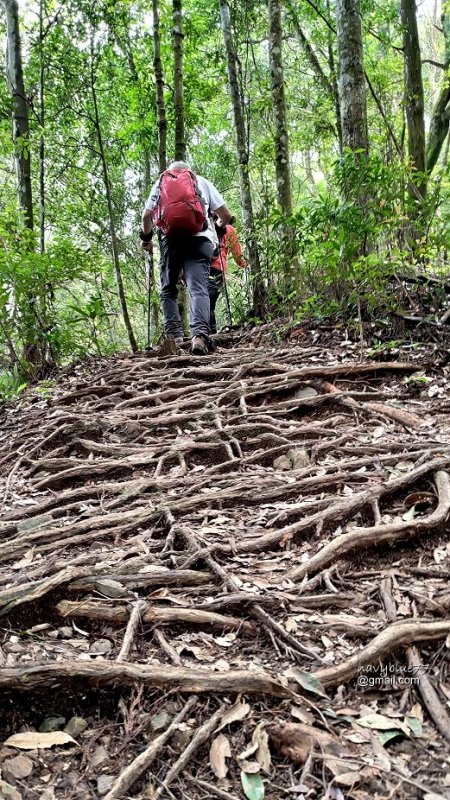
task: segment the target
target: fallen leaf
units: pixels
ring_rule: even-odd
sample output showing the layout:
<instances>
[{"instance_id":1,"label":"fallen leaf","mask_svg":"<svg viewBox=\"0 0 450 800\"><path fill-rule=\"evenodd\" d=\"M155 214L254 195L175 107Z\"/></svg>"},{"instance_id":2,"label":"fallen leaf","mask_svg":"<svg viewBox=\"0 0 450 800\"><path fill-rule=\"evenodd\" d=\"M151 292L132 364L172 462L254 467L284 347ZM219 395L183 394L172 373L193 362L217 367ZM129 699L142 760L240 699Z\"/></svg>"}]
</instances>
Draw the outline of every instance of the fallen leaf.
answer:
<instances>
[{"instance_id":1,"label":"fallen leaf","mask_svg":"<svg viewBox=\"0 0 450 800\"><path fill-rule=\"evenodd\" d=\"M373 730L388 731L395 729L402 731L407 736L409 736L409 732L407 726L399 720L386 717L386 716L376 713L371 713L357 720L356 719L356 724L362 727L368 728Z\"/></svg>"},{"instance_id":2,"label":"fallen leaf","mask_svg":"<svg viewBox=\"0 0 450 800\"><path fill-rule=\"evenodd\" d=\"M375 765L379 766L386 772L391 772L391 762L384 748L379 740L376 735L372 734L371 737L371 742L374 755L374 761Z\"/></svg>"},{"instance_id":3,"label":"fallen leaf","mask_svg":"<svg viewBox=\"0 0 450 800\"><path fill-rule=\"evenodd\" d=\"M249 758L256 753L256 752L258 748L258 743L256 742L252 742L244 751L237 756L238 760L245 760Z\"/></svg>"},{"instance_id":4,"label":"fallen leaf","mask_svg":"<svg viewBox=\"0 0 450 800\"><path fill-rule=\"evenodd\" d=\"M310 713L303 709L295 705L291 707L290 712L293 717L299 720L304 723L312 725L314 721L314 717Z\"/></svg>"},{"instance_id":5,"label":"fallen leaf","mask_svg":"<svg viewBox=\"0 0 450 800\"><path fill-rule=\"evenodd\" d=\"M416 506L414 505L409 508L409 510L402 515L402 520L408 522L412 521L416 516L417 515Z\"/></svg>"},{"instance_id":6,"label":"fallen leaf","mask_svg":"<svg viewBox=\"0 0 450 800\"><path fill-rule=\"evenodd\" d=\"M443 547L436 547L433 552L433 556L434 560L437 564L439 564L445 560L448 556L447 548Z\"/></svg>"},{"instance_id":7,"label":"fallen leaf","mask_svg":"<svg viewBox=\"0 0 450 800\"><path fill-rule=\"evenodd\" d=\"M348 771L348 772L337 774L334 779L336 783L344 786L351 787L360 782L363 778L362 774L358 771ZM343 797L342 793L340 797Z\"/></svg>"},{"instance_id":8,"label":"fallen leaf","mask_svg":"<svg viewBox=\"0 0 450 800\"><path fill-rule=\"evenodd\" d=\"M22 800L22 795L15 788L15 787L5 781L0 779L0 800Z\"/></svg>"},{"instance_id":9,"label":"fallen leaf","mask_svg":"<svg viewBox=\"0 0 450 800\"><path fill-rule=\"evenodd\" d=\"M259 724L254 731L252 737L252 742L257 744L256 758L261 768L266 774L270 774L271 760L271 756L268 744L268 734L261 723Z\"/></svg>"},{"instance_id":10,"label":"fallen leaf","mask_svg":"<svg viewBox=\"0 0 450 800\"><path fill-rule=\"evenodd\" d=\"M406 724L415 735L415 736L420 737L423 732L423 728L422 724L420 720L413 716L406 716L404 720Z\"/></svg>"},{"instance_id":11,"label":"fallen leaf","mask_svg":"<svg viewBox=\"0 0 450 800\"><path fill-rule=\"evenodd\" d=\"M380 731L378 735L378 739L383 746L396 739L402 736L403 732L397 728L392 730Z\"/></svg>"},{"instance_id":12,"label":"fallen leaf","mask_svg":"<svg viewBox=\"0 0 450 800\"><path fill-rule=\"evenodd\" d=\"M226 777L228 771L228 767L226 763L226 758L231 758L231 750L228 738L224 734L219 734L213 741L211 745L209 756L211 768L216 776L220 779L222 779Z\"/></svg>"},{"instance_id":13,"label":"fallen leaf","mask_svg":"<svg viewBox=\"0 0 450 800\"><path fill-rule=\"evenodd\" d=\"M69 734L60 731L42 732L27 731L22 733L15 734L11 736L4 742L4 746L14 747L18 749L30 750L41 749L47 749L55 746L69 744L78 744Z\"/></svg>"},{"instance_id":14,"label":"fallen leaf","mask_svg":"<svg viewBox=\"0 0 450 800\"><path fill-rule=\"evenodd\" d=\"M248 800L263 800L265 795L265 791L263 782L259 774L249 774L241 770L241 781L244 793Z\"/></svg>"},{"instance_id":15,"label":"fallen leaf","mask_svg":"<svg viewBox=\"0 0 450 800\"><path fill-rule=\"evenodd\" d=\"M414 703L408 716L412 716L422 722L424 718L423 709L420 703Z\"/></svg>"},{"instance_id":16,"label":"fallen leaf","mask_svg":"<svg viewBox=\"0 0 450 800\"><path fill-rule=\"evenodd\" d=\"M284 673L288 677L292 677L305 690L323 697L327 697L325 690L320 682L313 674L302 672L294 667L292 667Z\"/></svg>"},{"instance_id":17,"label":"fallen leaf","mask_svg":"<svg viewBox=\"0 0 450 800\"><path fill-rule=\"evenodd\" d=\"M268 729L272 741L282 754L296 763L304 764L312 748L316 747L321 754L326 765L334 775L353 771L354 764L351 760L354 754L352 750L341 743L337 736L312 726L299 723L286 723L282 724L272 724Z\"/></svg>"},{"instance_id":18,"label":"fallen leaf","mask_svg":"<svg viewBox=\"0 0 450 800\"><path fill-rule=\"evenodd\" d=\"M442 795L434 793L426 793L423 798L423 800L446 800L446 798Z\"/></svg>"},{"instance_id":19,"label":"fallen leaf","mask_svg":"<svg viewBox=\"0 0 450 800\"><path fill-rule=\"evenodd\" d=\"M241 763L241 767L243 772L247 774L256 774L260 772L261 768L260 764L256 761L250 761L246 760Z\"/></svg>"},{"instance_id":20,"label":"fallen leaf","mask_svg":"<svg viewBox=\"0 0 450 800\"><path fill-rule=\"evenodd\" d=\"M222 716L220 725L217 729L217 733L225 727L225 726L237 721L241 720L247 716L250 710L250 705L246 703L238 702L226 710Z\"/></svg>"}]
</instances>

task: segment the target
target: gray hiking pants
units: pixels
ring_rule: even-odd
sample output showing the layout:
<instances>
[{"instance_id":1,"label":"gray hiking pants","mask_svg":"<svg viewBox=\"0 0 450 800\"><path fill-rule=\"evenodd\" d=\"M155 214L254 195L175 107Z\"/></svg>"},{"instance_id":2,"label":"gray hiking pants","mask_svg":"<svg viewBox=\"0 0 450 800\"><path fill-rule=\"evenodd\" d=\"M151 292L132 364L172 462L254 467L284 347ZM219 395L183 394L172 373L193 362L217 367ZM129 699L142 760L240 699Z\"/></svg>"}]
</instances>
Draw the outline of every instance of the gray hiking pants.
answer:
<instances>
[{"instance_id":1,"label":"gray hiking pants","mask_svg":"<svg viewBox=\"0 0 450 800\"><path fill-rule=\"evenodd\" d=\"M161 262L160 266L161 274L161 296L166 334L176 337L183 337L183 331L177 302L178 292L177 283L182 270L189 294L190 308L190 323L192 336L201 335L208 337L210 332L209 322L210 316L210 303L208 291L209 271L214 249L212 242L207 237L191 236L183 239L179 238L173 239L166 237L160 237Z\"/></svg>"}]
</instances>

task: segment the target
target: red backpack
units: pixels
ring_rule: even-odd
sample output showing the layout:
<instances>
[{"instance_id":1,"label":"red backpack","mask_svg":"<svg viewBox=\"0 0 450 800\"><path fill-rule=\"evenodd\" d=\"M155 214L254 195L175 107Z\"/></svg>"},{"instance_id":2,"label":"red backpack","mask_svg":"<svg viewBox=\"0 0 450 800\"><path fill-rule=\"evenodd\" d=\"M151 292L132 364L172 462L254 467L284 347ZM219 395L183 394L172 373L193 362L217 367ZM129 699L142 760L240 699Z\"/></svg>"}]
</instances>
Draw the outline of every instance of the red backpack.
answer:
<instances>
[{"instance_id":1,"label":"red backpack","mask_svg":"<svg viewBox=\"0 0 450 800\"><path fill-rule=\"evenodd\" d=\"M167 236L180 235L190 236L199 233L207 228L207 219L205 206L200 194L196 177L194 173L187 169L164 171L160 179L158 199L152 213L154 224L159 227L162 233Z\"/></svg>"}]
</instances>

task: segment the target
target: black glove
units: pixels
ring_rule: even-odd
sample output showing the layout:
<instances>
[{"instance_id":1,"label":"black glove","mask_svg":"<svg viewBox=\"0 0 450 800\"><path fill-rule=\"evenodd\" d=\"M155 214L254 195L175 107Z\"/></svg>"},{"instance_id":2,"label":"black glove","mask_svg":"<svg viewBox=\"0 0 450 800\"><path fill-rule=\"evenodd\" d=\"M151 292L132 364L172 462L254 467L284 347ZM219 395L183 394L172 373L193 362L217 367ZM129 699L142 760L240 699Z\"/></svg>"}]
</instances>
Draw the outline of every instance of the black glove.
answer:
<instances>
[{"instance_id":1,"label":"black glove","mask_svg":"<svg viewBox=\"0 0 450 800\"><path fill-rule=\"evenodd\" d=\"M151 240L153 236L153 228L147 233L143 233L145 232L141 229L139 232L139 236L140 240L144 243L149 243Z\"/></svg>"},{"instance_id":2,"label":"black glove","mask_svg":"<svg viewBox=\"0 0 450 800\"><path fill-rule=\"evenodd\" d=\"M219 226L216 222L215 226L216 232L219 239L219 240L223 238L225 236L226 232L226 226Z\"/></svg>"}]
</instances>

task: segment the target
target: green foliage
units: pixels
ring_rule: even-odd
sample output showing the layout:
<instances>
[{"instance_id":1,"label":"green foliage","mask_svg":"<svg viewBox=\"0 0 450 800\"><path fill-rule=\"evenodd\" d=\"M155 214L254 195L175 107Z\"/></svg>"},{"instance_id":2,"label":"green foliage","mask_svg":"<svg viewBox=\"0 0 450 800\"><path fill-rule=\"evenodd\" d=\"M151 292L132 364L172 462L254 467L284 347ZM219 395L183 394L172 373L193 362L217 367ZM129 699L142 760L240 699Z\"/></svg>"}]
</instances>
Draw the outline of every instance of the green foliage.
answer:
<instances>
[{"instance_id":1,"label":"green foliage","mask_svg":"<svg viewBox=\"0 0 450 800\"><path fill-rule=\"evenodd\" d=\"M23 379L23 375L16 369L9 371L4 371L0 372L0 399L5 400L9 400L17 398L25 389L27 387L27 383Z\"/></svg>"}]
</instances>

